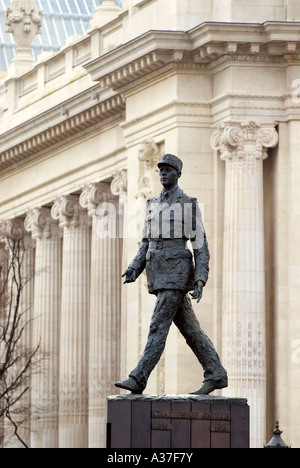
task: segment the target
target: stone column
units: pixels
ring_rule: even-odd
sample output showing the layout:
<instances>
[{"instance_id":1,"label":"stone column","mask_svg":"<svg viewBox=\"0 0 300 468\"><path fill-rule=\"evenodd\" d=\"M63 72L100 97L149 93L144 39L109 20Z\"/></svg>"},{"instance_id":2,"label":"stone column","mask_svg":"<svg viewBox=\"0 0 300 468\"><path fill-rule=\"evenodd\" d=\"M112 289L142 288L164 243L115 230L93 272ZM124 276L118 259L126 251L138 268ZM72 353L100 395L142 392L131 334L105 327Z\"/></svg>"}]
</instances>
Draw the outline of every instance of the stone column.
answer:
<instances>
[{"instance_id":1,"label":"stone column","mask_svg":"<svg viewBox=\"0 0 300 468\"><path fill-rule=\"evenodd\" d=\"M106 397L116 392L114 384L119 377L120 367L120 331L121 323L120 319L121 313L120 286L121 282L120 257L120 240L118 234L117 203L118 199L111 194L109 184L93 183L85 187L80 197L81 206L88 209L89 214L92 218L92 239L91 291L89 355L89 448L105 447L106 439Z\"/></svg>"},{"instance_id":2,"label":"stone column","mask_svg":"<svg viewBox=\"0 0 300 468\"><path fill-rule=\"evenodd\" d=\"M59 448L88 448L88 358L89 324L90 257L90 225L86 211L80 207L78 197L70 195L59 197L55 201L51 211L53 219L59 220L59 224L63 231L62 291L61 296L60 350L60 371L59 378L60 382L59 409Z\"/></svg>"},{"instance_id":3,"label":"stone column","mask_svg":"<svg viewBox=\"0 0 300 468\"><path fill-rule=\"evenodd\" d=\"M40 346L38 358L40 362L39 371L32 376L32 389L31 393L32 409L32 427L31 448L58 448L59 410L58 404L59 394L59 355L61 280L61 257L62 253L61 242L62 233L57 223L53 221L49 208L36 208L29 211L25 220L25 229L32 233L32 238L36 240L35 271L34 300L34 310L32 326L33 335L32 342L33 347Z\"/></svg>"},{"instance_id":4,"label":"stone column","mask_svg":"<svg viewBox=\"0 0 300 468\"><path fill-rule=\"evenodd\" d=\"M263 174L263 160L267 158L267 149L275 147L278 141L278 136L273 124L261 126L254 122L225 122L219 126L218 130L213 134L211 142L213 148L221 152L221 159L226 162L223 271L222 358L229 375L229 387L223 394L236 397L241 396L248 398L251 409L251 439L252 447L262 447L265 437L266 413L266 343L264 237Z\"/></svg>"}]
</instances>

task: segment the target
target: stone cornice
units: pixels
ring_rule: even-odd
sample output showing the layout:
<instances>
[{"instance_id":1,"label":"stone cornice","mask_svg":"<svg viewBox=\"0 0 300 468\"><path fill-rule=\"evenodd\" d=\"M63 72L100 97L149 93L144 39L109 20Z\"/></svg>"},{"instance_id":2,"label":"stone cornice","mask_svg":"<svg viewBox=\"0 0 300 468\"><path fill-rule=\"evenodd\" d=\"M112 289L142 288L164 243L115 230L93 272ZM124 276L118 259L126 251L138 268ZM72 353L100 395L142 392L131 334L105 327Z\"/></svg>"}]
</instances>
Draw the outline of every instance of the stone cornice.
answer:
<instances>
[{"instance_id":1,"label":"stone cornice","mask_svg":"<svg viewBox=\"0 0 300 468\"><path fill-rule=\"evenodd\" d=\"M210 23L206 22L187 32L177 31L150 31L96 59L88 63L84 66L91 75L94 80L102 82L102 86L123 92L135 87L137 82L155 71L163 71L168 64L183 64L192 66L196 64L211 68L222 62L216 61L257 61L267 63L286 63L299 60L300 46L300 24L295 22L269 22L262 24L221 23Z\"/></svg>"},{"instance_id":2,"label":"stone cornice","mask_svg":"<svg viewBox=\"0 0 300 468\"><path fill-rule=\"evenodd\" d=\"M125 104L123 99L120 95L116 94L107 99L96 104L72 116L68 116L68 107L63 103L59 106L46 112L43 116L37 116L29 122L25 122L21 126L1 135L0 164L1 169L5 168L16 162L20 161L29 156L47 147L52 144L62 141L68 137L75 135L80 131L89 127L101 121L115 116L119 116L125 109ZM51 121L55 120L54 115L64 116L59 123L51 125ZM11 143L16 140L18 134L20 134L20 142L13 144ZM30 137L25 139L21 135L33 133ZM41 130L40 121L45 122L45 128ZM27 129L29 124L29 132Z\"/></svg>"}]
</instances>

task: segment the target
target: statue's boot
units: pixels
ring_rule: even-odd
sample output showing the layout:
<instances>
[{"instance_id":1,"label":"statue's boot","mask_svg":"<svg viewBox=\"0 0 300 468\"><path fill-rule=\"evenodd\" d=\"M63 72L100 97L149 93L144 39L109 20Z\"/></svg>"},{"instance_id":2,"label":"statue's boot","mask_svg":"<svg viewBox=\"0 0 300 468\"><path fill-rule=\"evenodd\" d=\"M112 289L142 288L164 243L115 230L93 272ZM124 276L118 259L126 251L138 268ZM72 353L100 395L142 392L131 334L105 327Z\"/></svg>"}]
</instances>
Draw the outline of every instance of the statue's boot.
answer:
<instances>
[{"instance_id":1,"label":"statue's boot","mask_svg":"<svg viewBox=\"0 0 300 468\"><path fill-rule=\"evenodd\" d=\"M134 378L130 377L128 379L121 381L116 382L115 385L116 387L131 391L134 394L142 394L144 390L136 381Z\"/></svg>"},{"instance_id":2,"label":"statue's boot","mask_svg":"<svg viewBox=\"0 0 300 468\"><path fill-rule=\"evenodd\" d=\"M207 395L213 392L213 391L225 388L228 386L228 379L225 375L222 379L216 380L209 379L204 381L201 387L194 391L189 394L202 395Z\"/></svg>"}]
</instances>

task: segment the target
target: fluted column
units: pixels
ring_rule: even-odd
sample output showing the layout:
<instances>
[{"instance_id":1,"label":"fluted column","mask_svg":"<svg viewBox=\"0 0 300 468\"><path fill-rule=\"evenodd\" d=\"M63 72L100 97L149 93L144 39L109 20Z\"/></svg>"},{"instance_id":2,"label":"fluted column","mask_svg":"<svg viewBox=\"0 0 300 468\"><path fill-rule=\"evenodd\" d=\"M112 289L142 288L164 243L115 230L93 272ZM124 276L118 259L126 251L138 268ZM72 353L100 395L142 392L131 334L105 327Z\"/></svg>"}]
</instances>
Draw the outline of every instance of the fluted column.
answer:
<instances>
[{"instance_id":1,"label":"fluted column","mask_svg":"<svg viewBox=\"0 0 300 468\"><path fill-rule=\"evenodd\" d=\"M54 219L59 220L59 224L63 231L63 250L60 335L60 388L59 403L60 407L59 414L59 448L87 448L88 444L88 351L89 329L89 299L90 277L90 228L86 211L80 208L78 197L74 196L62 196L55 200L51 212Z\"/></svg>"},{"instance_id":2,"label":"fluted column","mask_svg":"<svg viewBox=\"0 0 300 468\"><path fill-rule=\"evenodd\" d=\"M57 222L53 221L49 208L36 208L29 211L25 220L25 227L36 241L35 270L34 303L34 310L32 326L33 334L32 347L40 346L38 357L40 361L39 371L32 376L32 390L31 394L32 408L32 427L31 448L58 448L58 414L59 382L58 378L59 372L59 342L61 283L61 257L62 253L61 242L61 231Z\"/></svg>"},{"instance_id":3,"label":"fluted column","mask_svg":"<svg viewBox=\"0 0 300 468\"><path fill-rule=\"evenodd\" d=\"M119 198L119 226L120 248L121 248L120 257L121 273L125 272L127 268L128 264L127 233L128 220L127 199L127 169L120 169L113 174L113 179L111 185L111 193ZM120 330L120 371L119 380L127 378L127 358L126 360L127 352L127 288L121 286L121 311L120 324L121 322Z\"/></svg>"},{"instance_id":4,"label":"fluted column","mask_svg":"<svg viewBox=\"0 0 300 468\"><path fill-rule=\"evenodd\" d=\"M120 358L120 320L121 312L120 289L120 240L118 234L117 205L117 198L112 196L109 185L101 183L93 183L85 187L80 197L81 206L88 209L89 214L92 218L92 237L91 250L92 248L90 321L89 358L89 448L105 447L106 437L106 397L115 392L114 383L119 376Z\"/></svg>"},{"instance_id":5,"label":"fluted column","mask_svg":"<svg viewBox=\"0 0 300 468\"><path fill-rule=\"evenodd\" d=\"M251 408L251 447L261 447L265 439L266 409L266 378L265 279L264 254L263 172L263 161L267 156L267 149L277 146L278 136L273 125L261 126L254 122L224 122L212 136L212 147L221 151L221 157L226 163L224 230L223 283L223 303L222 318L223 322L222 347L222 358L229 375L229 388L223 392L229 396L248 398Z\"/></svg>"}]
</instances>

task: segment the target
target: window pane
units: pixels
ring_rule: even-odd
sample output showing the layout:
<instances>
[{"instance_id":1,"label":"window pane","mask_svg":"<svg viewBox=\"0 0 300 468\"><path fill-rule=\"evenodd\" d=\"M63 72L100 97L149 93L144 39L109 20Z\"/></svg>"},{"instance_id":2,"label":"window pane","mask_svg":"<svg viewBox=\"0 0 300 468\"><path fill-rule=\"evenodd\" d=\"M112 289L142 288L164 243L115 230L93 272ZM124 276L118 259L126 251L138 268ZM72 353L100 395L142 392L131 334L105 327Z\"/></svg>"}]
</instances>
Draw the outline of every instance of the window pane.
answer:
<instances>
[{"instance_id":1,"label":"window pane","mask_svg":"<svg viewBox=\"0 0 300 468\"><path fill-rule=\"evenodd\" d=\"M65 42L66 38L66 32L64 26L64 24L68 21L65 21L63 22L62 18L56 18L55 20L58 36L59 34L59 42L62 46Z\"/></svg>"},{"instance_id":2,"label":"window pane","mask_svg":"<svg viewBox=\"0 0 300 468\"><path fill-rule=\"evenodd\" d=\"M56 13L60 13L60 9L58 3L60 2L57 0L50 0L50 4L53 12Z\"/></svg>"},{"instance_id":3,"label":"window pane","mask_svg":"<svg viewBox=\"0 0 300 468\"><path fill-rule=\"evenodd\" d=\"M69 7L71 11L72 14L79 14L77 7L74 0L68 0Z\"/></svg>"},{"instance_id":4,"label":"window pane","mask_svg":"<svg viewBox=\"0 0 300 468\"><path fill-rule=\"evenodd\" d=\"M7 66L4 55L4 51L3 47L0 47L0 72L6 70L7 68Z\"/></svg>"},{"instance_id":5,"label":"window pane","mask_svg":"<svg viewBox=\"0 0 300 468\"><path fill-rule=\"evenodd\" d=\"M59 0L60 7L62 11L62 13L66 14L70 12L69 11L67 4L65 0Z\"/></svg>"},{"instance_id":6,"label":"window pane","mask_svg":"<svg viewBox=\"0 0 300 468\"><path fill-rule=\"evenodd\" d=\"M83 0L77 0L77 3L81 14L88 14L88 12L85 4Z\"/></svg>"}]
</instances>

